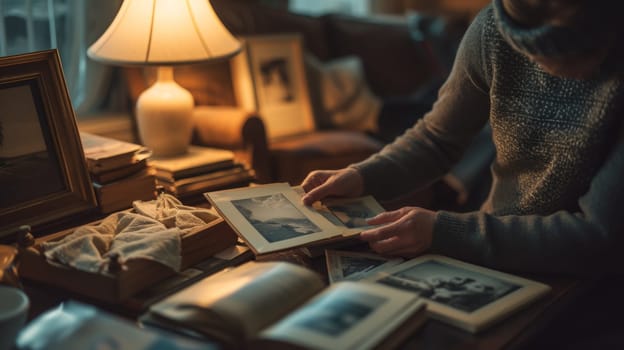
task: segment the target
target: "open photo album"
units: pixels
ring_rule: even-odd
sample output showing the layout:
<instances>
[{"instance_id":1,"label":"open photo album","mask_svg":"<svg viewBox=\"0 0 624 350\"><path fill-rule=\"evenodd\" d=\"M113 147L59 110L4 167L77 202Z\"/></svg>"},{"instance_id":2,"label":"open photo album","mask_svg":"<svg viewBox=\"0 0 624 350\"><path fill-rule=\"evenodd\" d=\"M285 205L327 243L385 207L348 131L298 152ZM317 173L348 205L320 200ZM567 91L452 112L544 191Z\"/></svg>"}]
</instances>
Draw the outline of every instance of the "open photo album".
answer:
<instances>
[{"instance_id":1,"label":"open photo album","mask_svg":"<svg viewBox=\"0 0 624 350\"><path fill-rule=\"evenodd\" d=\"M402 342L426 321L426 306L419 294L368 282L342 282L326 287L320 275L309 269L286 262L249 262L240 266L208 277L152 305L147 313L140 317L140 323L148 327L153 326L174 330L215 341L227 348L298 349L351 349L394 348Z\"/></svg>"},{"instance_id":2,"label":"open photo album","mask_svg":"<svg viewBox=\"0 0 624 350\"><path fill-rule=\"evenodd\" d=\"M313 206L305 206L301 199L303 192L300 187L292 187L286 183L271 184L205 193L205 196L212 205L257 255L295 248L328 243L349 238L370 227L366 224L366 220L384 211L383 207L371 196L352 198L329 199Z\"/></svg>"}]
</instances>

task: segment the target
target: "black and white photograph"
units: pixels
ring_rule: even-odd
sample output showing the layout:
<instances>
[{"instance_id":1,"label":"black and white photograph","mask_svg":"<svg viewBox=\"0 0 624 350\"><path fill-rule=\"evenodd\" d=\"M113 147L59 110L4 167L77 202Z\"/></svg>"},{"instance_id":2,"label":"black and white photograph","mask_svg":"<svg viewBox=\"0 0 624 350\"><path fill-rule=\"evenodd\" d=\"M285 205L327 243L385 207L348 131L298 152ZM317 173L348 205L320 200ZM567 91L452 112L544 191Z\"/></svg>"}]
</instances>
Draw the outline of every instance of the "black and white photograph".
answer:
<instances>
[{"instance_id":1,"label":"black and white photograph","mask_svg":"<svg viewBox=\"0 0 624 350\"><path fill-rule=\"evenodd\" d=\"M431 317L474 333L481 331L527 304L541 297L550 291L551 287L545 284L501 271L495 270L435 254L425 254L384 270L366 279L399 289L416 293L425 300Z\"/></svg>"},{"instance_id":2,"label":"black and white photograph","mask_svg":"<svg viewBox=\"0 0 624 350\"><path fill-rule=\"evenodd\" d=\"M297 326L333 337L339 337L359 323L384 303L386 299L377 295L366 294L361 292L348 298L333 298L329 297L321 298L306 307L305 312L301 312L293 323Z\"/></svg>"},{"instance_id":3,"label":"black and white photograph","mask_svg":"<svg viewBox=\"0 0 624 350\"><path fill-rule=\"evenodd\" d=\"M372 253L352 251L329 250L325 250L326 262L330 283L337 282L343 280L359 280L364 278L383 269L394 266L402 262L403 258L391 258Z\"/></svg>"},{"instance_id":4,"label":"black and white photograph","mask_svg":"<svg viewBox=\"0 0 624 350\"><path fill-rule=\"evenodd\" d=\"M385 263L385 260L376 259L364 257L360 257L342 256L341 259L342 272L343 276L347 277L356 273L360 273L364 272L369 271Z\"/></svg>"},{"instance_id":5,"label":"black and white photograph","mask_svg":"<svg viewBox=\"0 0 624 350\"><path fill-rule=\"evenodd\" d=\"M324 216L333 223L338 226L344 227L351 232L359 232L372 226L367 223L367 219L372 218L386 210L377 202L373 196L364 196L355 198L336 198L328 199L323 201L323 206L325 210L321 211Z\"/></svg>"},{"instance_id":6,"label":"black and white photograph","mask_svg":"<svg viewBox=\"0 0 624 350\"><path fill-rule=\"evenodd\" d=\"M339 219L342 224L349 228L361 228L371 226L367 224L366 220L378 215L362 201L355 201L355 202L340 204L330 204L326 206L332 213L335 216Z\"/></svg>"},{"instance_id":7,"label":"black and white photograph","mask_svg":"<svg viewBox=\"0 0 624 350\"><path fill-rule=\"evenodd\" d=\"M312 222L305 216L281 193L271 195L248 198L244 199L232 200L232 204L259 233L269 242L275 242L282 241L321 231L319 227Z\"/></svg>"},{"instance_id":8,"label":"black and white photograph","mask_svg":"<svg viewBox=\"0 0 624 350\"><path fill-rule=\"evenodd\" d=\"M252 111L257 111L264 123L269 141L284 136L291 136L315 130L315 123L305 70L303 50L303 36L298 33L285 33L283 34L251 35L240 37L243 48L243 52L232 59L232 67L233 85L238 107Z\"/></svg>"},{"instance_id":9,"label":"black and white photograph","mask_svg":"<svg viewBox=\"0 0 624 350\"><path fill-rule=\"evenodd\" d=\"M286 182L282 182L203 193L206 198L216 210L248 245L255 254L263 254L298 247L319 246L319 254L324 253L321 245L333 241L341 241L361 232L363 228L348 228L337 219L326 206L318 202L311 206L304 205L302 201L302 189L297 186L292 186ZM331 200L331 205L340 205L352 202L361 202L374 213L384 212L381 206L371 195L357 198Z\"/></svg>"},{"instance_id":10,"label":"black and white photograph","mask_svg":"<svg viewBox=\"0 0 624 350\"><path fill-rule=\"evenodd\" d=\"M293 187L289 183L283 182L217 191L203 194L213 206L247 244L255 254L263 254L298 247L302 247L312 243L334 239L342 239L343 229L330 221L314 207L304 205L301 199L301 194Z\"/></svg>"},{"instance_id":11,"label":"black and white photograph","mask_svg":"<svg viewBox=\"0 0 624 350\"><path fill-rule=\"evenodd\" d=\"M295 100L295 92L292 85L292 80L289 65L289 60L285 57L278 57L269 59L260 62L260 70L264 103L269 104L289 103Z\"/></svg>"},{"instance_id":12,"label":"black and white photograph","mask_svg":"<svg viewBox=\"0 0 624 350\"><path fill-rule=\"evenodd\" d=\"M489 304L520 288L519 285L511 283L473 271L460 268L437 261L428 261L423 263L395 273L379 281L382 283L404 289L418 292L422 297L448 306L469 313Z\"/></svg>"}]
</instances>

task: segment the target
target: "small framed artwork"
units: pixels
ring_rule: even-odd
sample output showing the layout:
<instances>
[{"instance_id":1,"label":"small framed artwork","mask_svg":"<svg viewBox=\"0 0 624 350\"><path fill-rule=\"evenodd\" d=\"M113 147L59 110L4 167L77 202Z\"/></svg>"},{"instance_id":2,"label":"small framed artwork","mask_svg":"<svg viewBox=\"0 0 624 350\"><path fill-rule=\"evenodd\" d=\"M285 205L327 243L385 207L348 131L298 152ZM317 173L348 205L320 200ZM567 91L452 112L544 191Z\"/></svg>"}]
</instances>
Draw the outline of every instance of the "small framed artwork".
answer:
<instances>
[{"instance_id":1,"label":"small framed artwork","mask_svg":"<svg viewBox=\"0 0 624 350\"><path fill-rule=\"evenodd\" d=\"M232 77L238 104L243 108L258 112L266 126L268 138L273 139L285 136L300 134L314 130L315 125L311 107L303 61L302 44L302 37L298 34L281 34L279 35L268 35L248 36L240 38L243 45L243 51L232 60Z\"/></svg>"},{"instance_id":2,"label":"small framed artwork","mask_svg":"<svg viewBox=\"0 0 624 350\"><path fill-rule=\"evenodd\" d=\"M31 225L35 234L37 229L58 219L95 208L96 202L76 124L75 116L66 87L57 50L49 50L0 58L0 104L2 108L0 115L0 187L2 191L0 198L0 237L12 235L20 225Z\"/></svg>"},{"instance_id":3,"label":"small framed artwork","mask_svg":"<svg viewBox=\"0 0 624 350\"><path fill-rule=\"evenodd\" d=\"M410 291L417 293L426 300L431 317L456 326L473 333L479 332L524 306L548 293L551 288L544 284L517 276L497 271L437 255L425 255L394 266L370 278L375 282Z\"/></svg>"}]
</instances>

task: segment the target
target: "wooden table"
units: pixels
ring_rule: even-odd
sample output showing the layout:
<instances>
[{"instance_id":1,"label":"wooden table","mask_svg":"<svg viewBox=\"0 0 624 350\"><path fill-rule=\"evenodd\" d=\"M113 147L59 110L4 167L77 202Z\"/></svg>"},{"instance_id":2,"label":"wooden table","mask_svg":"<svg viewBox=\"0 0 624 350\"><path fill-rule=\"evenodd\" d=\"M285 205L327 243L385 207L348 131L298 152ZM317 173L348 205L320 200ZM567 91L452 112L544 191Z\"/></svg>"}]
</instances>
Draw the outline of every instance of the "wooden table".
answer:
<instances>
[{"instance_id":1,"label":"wooden table","mask_svg":"<svg viewBox=\"0 0 624 350\"><path fill-rule=\"evenodd\" d=\"M587 283L568 278L538 278L532 276L528 277L552 286L551 292L543 298L478 334L472 334L441 322L431 319L402 345L399 349L426 349L465 350L516 349L525 348L541 330L545 329L553 319L573 304L575 300L587 290ZM35 316L41 312L56 305L60 302L72 298L89 303L95 302L76 295L71 295L57 289L30 283L26 283L26 290L32 300L31 318ZM326 274L324 257L311 258L297 251L269 254L257 260L265 261L276 260L287 261L306 266ZM127 318L137 317L136 310L127 310L121 305L108 305L94 303L99 307Z\"/></svg>"},{"instance_id":2,"label":"wooden table","mask_svg":"<svg viewBox=\"0 0 624 350\"><path fill-rule=\"evenodd\" d=\"M551 286L552 290L544 297L493 326L477 334L472 334L436 320L429 319L422 328L405 342L399 349L440 350L479 350L502 349L519 349L528 345L540 331L544 330L554 318L571 305L588 290L590 282L584 282L570 278L547 277L543 278L532 276L525 276ZM327 273L324 258L311 258L295 251L267 255L260 260L277 260L293 262L313 269L327 277Z\"/></svg>"},{"instance_id":3,"label":"wooden table","mask_svg":"<svg viewBox=\"0 0 624 350\"><path fill-rule=\"evenodd\" d=\"M553 287L551 292L545 297L514 314L495 325L477 334L471 334L435 320L429 320L421 330L407 341L401 348L406 349L443 349L448 350L471 349L517 349L524 348L533 341L535 336L548 326L551 320L561 313L565 308L570 307L577 298L582 295L587 286L577 280L560 278L551 278L543 279L535 278Z\"/></svg>"}]
</instances>

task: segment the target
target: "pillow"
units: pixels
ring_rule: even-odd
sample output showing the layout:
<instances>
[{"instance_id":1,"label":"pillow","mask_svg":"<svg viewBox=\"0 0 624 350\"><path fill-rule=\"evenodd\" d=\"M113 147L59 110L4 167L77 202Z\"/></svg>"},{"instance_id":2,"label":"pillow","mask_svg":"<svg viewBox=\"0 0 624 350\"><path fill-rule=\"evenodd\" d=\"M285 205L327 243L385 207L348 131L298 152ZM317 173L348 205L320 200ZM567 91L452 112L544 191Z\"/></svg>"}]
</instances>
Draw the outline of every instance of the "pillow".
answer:
<instances>
[{"instance_id":1,"label":"pillow","mask_svg":"<svg viewBox=\"0 0 624 350\"><path fill-rule=\"evenodd\" d=\"M362 63L358 56L347 56L324 63L320 61L311 54L306 54L305 61L308 74L311 101L317 124L320 128L335 128L373 132L377 131L377 124L378 116L381 106L381 100L372 93L365 80Z\"/></svg>"}]
</instances>

